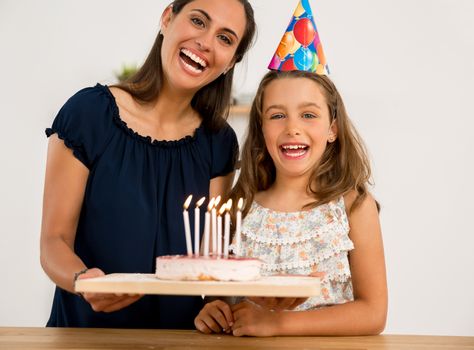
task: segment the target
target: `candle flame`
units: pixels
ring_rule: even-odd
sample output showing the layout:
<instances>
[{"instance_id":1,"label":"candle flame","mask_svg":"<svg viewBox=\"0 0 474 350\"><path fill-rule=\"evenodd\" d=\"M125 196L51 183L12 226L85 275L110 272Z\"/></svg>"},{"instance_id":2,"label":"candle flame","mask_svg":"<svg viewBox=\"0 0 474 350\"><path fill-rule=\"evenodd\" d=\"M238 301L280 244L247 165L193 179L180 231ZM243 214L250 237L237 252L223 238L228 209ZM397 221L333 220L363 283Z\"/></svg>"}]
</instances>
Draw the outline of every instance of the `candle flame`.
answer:
<instances>
[{"instance_id":1,"label":"candle flame","mask_svg":"<svg viewBox=\"0 0 474 350\"><path fill-rule=\"evenodd\" d=\"M192 199L192 195L189 195L186 200L183 206L185 210L187 210L189 206Z\"/></svg>"},{"instance_id":2,"label":"candle flame","mask_svg":"<svg viewBox=\"0 0 474 350\"><path fill-rule=\"evenodd\" d=\"M205 197L202 197L196 204L196 208L198 208L202 205L205 200Z\"/></svg>"},{"instance_id":3,"label":"candle flame","mask_svg":"<svg viewBox=\"0 0 474 350\"><path fill-rule=\"evenodd\" d=\"M215 200L214 196L213 199L212 197L208 204L208 211L211 211L214 205Z\"/></svg>"},{"instance_id":4,"label":"candle flame","mask_svg":"<svg viewBox=\"0 0 474 350\"><path fill-rule=\"evenodd\" d=\"M240 211L242 209L243 205L243 198L240 198L238 202L238 210Z\"/></svg>"},{"instance_id":5,"label":"candle flame","mask_svg":"<svg viewBox=\"0 0 474 350\"><path fill-rule=\"evenodd\" d=\"M226 204L224 204L220 207L219 211L219 215L222 215L225 211L227 207Z\"/></svg>"},{"instance_id":6,"label":"candle flame","mask_svg":"<svg viewBox=\"0 0 474 350\"><path fill-rule=\"evenodd\" d=\"M231 200L233 199L229 199L226 204L226 210L229 211L231 210L233 201Z\"/></svg>"},{"instance_id":7,"label":"candle flame","mask_svg":"<svg viewBox=\"0 0 474 350\"><path fill-rule=\"evenodd\" d=\"M219 194L218 198L217 196L214 203L214 207L218 208L217 207L221 200L221 196Z\"/></svg>"}]
</instances>

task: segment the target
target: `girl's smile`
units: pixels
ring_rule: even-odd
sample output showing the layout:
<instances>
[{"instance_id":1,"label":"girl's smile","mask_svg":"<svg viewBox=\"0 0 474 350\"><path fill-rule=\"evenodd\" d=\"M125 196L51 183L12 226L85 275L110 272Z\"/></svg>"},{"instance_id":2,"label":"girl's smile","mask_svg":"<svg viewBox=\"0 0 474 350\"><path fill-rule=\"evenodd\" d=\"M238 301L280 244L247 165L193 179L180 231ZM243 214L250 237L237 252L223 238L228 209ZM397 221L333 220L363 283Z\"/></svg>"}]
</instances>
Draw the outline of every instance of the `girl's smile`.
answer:
<instances>
[{"instance_id":1,"label":"girl's smile","mask_svg":"<svg viewBox=\"0 0 474 350\"><path fill-rule=\"evenodd\" d=\"M286 143L279 146L280 149L283 157L287 157L289 159L300 159L305 157L308 153L310 147L306 144L298 143Z\"/></svg>"}]
</instances>

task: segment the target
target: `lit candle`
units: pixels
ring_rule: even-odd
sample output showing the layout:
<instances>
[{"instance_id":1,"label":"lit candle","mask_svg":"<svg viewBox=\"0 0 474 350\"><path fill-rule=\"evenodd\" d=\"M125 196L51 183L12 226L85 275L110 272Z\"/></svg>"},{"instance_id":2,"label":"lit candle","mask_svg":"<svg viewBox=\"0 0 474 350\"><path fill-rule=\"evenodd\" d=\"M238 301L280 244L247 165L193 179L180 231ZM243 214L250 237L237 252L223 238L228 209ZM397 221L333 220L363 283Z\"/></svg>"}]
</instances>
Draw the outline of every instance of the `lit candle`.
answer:
<instances>
[{"instance_id":1,"label":"lit candle","mask_svg":"<svg viewBox=\"0 0 474 350\"><path fill-rule=\"evenodd\" d=\"M238 256L239 255L241 255L241 222L242 216L241 211L243 204L243 200L241 197L238 202L238 204L236 216L236 220L235 241L235 249L234 254Z\"/></svg>"},{"instance_id":2,"label":"lit candle","mask_svg":"<svg viewBox=\"0 0 474 350\"><path fill-rule=\"evenodd\" d=\"M220 258L222 254L222 216L226 209L226 204L223 204L220 208L219 213L217 219L217 253Z\"/></svg>"},{"instance_id":3,"label":"lit candle","mask_svg":"<svg viewBox=\"0 0 474 350\"><path fill-rule=\"evenodd\" d=\"M197 257L198 256L200 255L200 207L205 200L205 196L196 203L196 205L194 213L194 233L195 231L194 252Z\"/></svg>"},{"instance_id":4,"label":"lit candle","mask_svg":"<svg viewBox=\"0 0 474 350\"><path fill-rule=\"evenodd\" d=\"M230 212L232 205L232 199L231 200L230 198L226 204L226 209L224 225L224 258L228 258L229 254L229 250L230 230Z\"/></svg>"},{"instance_id":5,"label":"lit candle","mask_svg":"<svg viewBox=\"0 0 474 350\"><path fill-rule=\"evenodd\" d=\"M209 255L209 251L210 231L210 225L211 227L210 218L210 213L212 209L214 201L214 198L212 198L209 203L208 206L207 210L205 214L204 236L204 256L208 256Z\"/></svg>"},{"instance_id":6,"label":"lit candle","mask_svg":"<svg viewBox=\"0 0 474 350\"><path fill-rule=\"evenodd\" d=\"M192 199L192 195L189 195L184 204L184 209L183 213L185 232L186 243L187 253L188 255L192 255L192 245L190 228L189 215L187 210L189 206Z\"/></svg>"},{"instance_id":7,"label":"lit candle","mask_svg":"<svg viewBox=\"0 0 474 350\"><path fill-rule=\"evenodd\" d=\"M217 228L216 209L222 197L218 196L214 201L212 210L211 211L212 232L212 253L215 254L217 253Z\"/></svg>"}]
</instances>

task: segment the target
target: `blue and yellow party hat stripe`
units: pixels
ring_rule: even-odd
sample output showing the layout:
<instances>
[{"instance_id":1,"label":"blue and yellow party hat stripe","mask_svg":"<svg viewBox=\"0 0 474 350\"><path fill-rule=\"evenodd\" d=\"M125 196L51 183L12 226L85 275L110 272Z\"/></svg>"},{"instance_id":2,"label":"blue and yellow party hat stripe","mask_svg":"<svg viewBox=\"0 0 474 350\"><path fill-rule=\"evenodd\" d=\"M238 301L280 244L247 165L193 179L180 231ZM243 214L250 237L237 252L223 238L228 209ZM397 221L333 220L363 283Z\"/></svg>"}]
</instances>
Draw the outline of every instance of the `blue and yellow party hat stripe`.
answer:
<instances>
[{"instance_id":1,"label":"blue and yellow party hat stripe","mask_svg":"<svg viewBox=\"0 0 474 350\"><path fill-rule=\"evenodd\" d=\"M300 70L314 72L321 75L325 75L329 74L329 67L328 67L319 35L312 11L308 0L300 0L287 29L282 38L273 58L268 67L270 70L287 71Z\"/></svg>"}]
</instances>

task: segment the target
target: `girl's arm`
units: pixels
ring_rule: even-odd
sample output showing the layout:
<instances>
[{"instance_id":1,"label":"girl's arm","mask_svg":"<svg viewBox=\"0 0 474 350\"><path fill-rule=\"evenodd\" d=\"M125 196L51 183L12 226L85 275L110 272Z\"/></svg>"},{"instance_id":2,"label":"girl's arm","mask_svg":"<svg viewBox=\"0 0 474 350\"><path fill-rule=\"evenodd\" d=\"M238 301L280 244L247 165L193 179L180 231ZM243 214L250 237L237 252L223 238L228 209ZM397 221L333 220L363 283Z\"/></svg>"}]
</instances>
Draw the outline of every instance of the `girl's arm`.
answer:
<instances>
[{"instance_id":1,"label":"girl's arm","mask_svg":"<svg viewBox=\"0 0 474 350\"><path fill-rule=\"evenodd\" d=\"M52 135L49 140L44 192L42 222L40 244L40 258L43 269L53 282L64 290L74 293L74 278L75 274L87 268L79 257L74 253L74 241L89 171L79 160L75 158L72 152L56 135ZM142 296L118 296L110 294L84 293L84 297L95 311L111 312L122 308L138 300ZM99 268L92 268L78 278L87 278L100 276L105 274Z\"/></svg>"},{"instance_id":2,"label":"girl's arm","mask_svg":"<svg viewBox=\"0 0 474 350\"><path fill-rule=\"evenodd\" d=\"M380 225L374 197L368 196L356 210L349 215L350 231L350 236L356 248L349 254L354 294L354 301L343 304L322 308L317 310L272 312L248 303L242 303L233 307L234 317L233 335L245 335L269 336L280 335L372 335L381 333L385 326L387 311L387 292L384 256ZM351 195L346 199L346 203L351 201Z\"/></svg>"}]
</instances>

